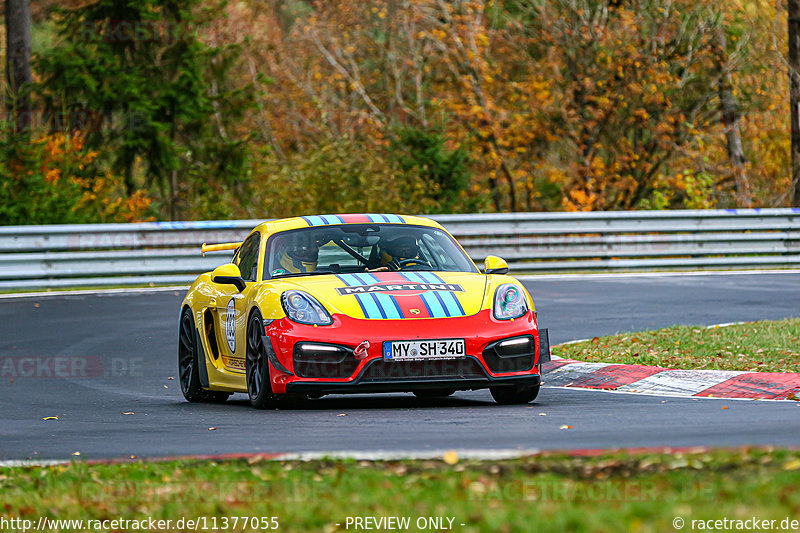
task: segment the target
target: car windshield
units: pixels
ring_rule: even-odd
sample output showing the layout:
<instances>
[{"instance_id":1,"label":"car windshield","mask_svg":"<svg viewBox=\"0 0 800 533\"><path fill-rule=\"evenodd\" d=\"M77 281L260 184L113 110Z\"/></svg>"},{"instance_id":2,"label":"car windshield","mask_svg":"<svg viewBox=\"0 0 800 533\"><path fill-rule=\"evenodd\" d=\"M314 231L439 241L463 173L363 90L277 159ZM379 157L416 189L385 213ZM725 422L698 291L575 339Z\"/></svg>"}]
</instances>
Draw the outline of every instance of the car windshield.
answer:
<instances>
[{"instance_id":1,"label":"car windshield","mask_svg":"<svg viewBox=\"0 0 800 533\"><path fill-rule=\"evenodd\" d=\"M450 236L440 229L422 226L387 224L348 224L306 228L278 233L269 239L266 254L264 279L305 275L387 271L436 271L477 272L472 262Z\"/></svg>"}]
</instances>

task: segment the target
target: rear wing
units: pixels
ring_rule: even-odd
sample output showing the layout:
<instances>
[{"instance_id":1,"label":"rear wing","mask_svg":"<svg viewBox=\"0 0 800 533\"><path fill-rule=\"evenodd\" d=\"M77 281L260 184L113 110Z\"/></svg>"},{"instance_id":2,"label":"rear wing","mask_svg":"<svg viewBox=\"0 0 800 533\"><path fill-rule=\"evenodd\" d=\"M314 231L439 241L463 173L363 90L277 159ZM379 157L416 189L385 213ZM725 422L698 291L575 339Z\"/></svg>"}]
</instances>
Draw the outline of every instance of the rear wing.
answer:
<instances>
[{"instance_id":1,"label":"rear wing","mask_svg":"<svg viewBox=\"0 0 800 533\"><path fill-rule=\"evenodd\" d=\"M219 251L230 250L234 250L238 248L242 245L242 242L233 242L231 243L211 244L203 243L201 249L201 255L205 255L206 252Z\"/></svg>"}]
</instances>

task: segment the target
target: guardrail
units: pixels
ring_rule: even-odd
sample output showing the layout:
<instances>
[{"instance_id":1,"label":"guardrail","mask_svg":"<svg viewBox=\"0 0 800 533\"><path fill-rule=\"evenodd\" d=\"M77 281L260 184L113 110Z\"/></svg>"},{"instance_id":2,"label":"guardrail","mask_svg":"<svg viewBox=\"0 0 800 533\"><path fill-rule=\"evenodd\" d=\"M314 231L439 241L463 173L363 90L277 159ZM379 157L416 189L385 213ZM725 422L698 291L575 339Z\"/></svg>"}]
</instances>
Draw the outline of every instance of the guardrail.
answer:
<instances>
[{"instance_id":1,"label":"guardrail","mask_svg":"<svg viewBox=\"0 0 800 533\"><path fill-rule=\"evenodd\" d=\"M508 260L513 273L666 269L800 267L800 209L640 211L571 213L530 213L439 215L432 216L452 233L479 264L488 255L498 255ZM199 251L202 243L240 241L260 220L30 226L0 226L0 289L177 283L188 283L198 274L225 262L231 253L210 253L201 258Z\"/></svg>"}]
</instances>

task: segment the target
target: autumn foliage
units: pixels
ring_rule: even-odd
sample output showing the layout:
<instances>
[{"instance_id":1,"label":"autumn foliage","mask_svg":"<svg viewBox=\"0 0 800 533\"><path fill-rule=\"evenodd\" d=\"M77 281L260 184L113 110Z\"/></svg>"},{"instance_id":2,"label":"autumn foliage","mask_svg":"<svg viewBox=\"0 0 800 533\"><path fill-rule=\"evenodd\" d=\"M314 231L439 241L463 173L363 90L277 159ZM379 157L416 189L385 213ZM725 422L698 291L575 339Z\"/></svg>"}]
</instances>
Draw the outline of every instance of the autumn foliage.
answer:
<instances>
[{"instance_id":1,"label":"autumn foliage","mask_svg":"<svg viewBox=\"0 0 800 533\"><path fill-rule=\"evenodd\" d=\"M77 212L96 208L98 219L153 216L185 218L270 217L324 211L384 211L439 212L649 209L783 206L789 202L788 82L785 73L785 9L767 0L504 0L249 0L233 3L146 0L135 13L152 23L177 12L168 6L180 4L181 21L195 16L188 41L108 43L101 39L86 44L73 34L91 18L125 19L116 3L103 0L77 11L62 11L53 41L70 43L70 52L40 51L40 101L52 107L92 108L93 97L105 107L103 126L87 135L59 137L51 132L45 144L68 138L76 163L38 163L46 187L72 187ZM121 108L139 106L158 143L126 126ZM87 76L74 58L76 49L88 61L102 53L104 67ZM125 69L113 72L117 50ZM44 154L36 139L25 149ZM153 107L157 104L173 110L174 117ZM87 178L80 165L98 170ZM191 79L173 87L169 79ZM10 162L4 168L19 180ZM124 83L137 77L135 90Z\"/></svg>"}]
</instances>

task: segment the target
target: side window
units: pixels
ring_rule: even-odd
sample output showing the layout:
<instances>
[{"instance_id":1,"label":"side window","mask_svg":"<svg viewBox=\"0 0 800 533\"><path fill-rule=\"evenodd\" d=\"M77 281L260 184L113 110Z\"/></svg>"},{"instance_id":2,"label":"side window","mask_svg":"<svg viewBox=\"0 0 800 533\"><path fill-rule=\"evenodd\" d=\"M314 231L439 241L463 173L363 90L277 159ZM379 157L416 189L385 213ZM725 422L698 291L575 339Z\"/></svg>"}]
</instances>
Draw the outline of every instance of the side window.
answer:
<instances>
[{"instance_id":1,"label":"side window","mask_svg":"<svg viewBox=\"0 0 800 533\"><path fill-rule=\"evenodd\" d=\"M257 265L259 254L260 234L257 232L248 237L239 250L237 263L241 272L242 276L245 281L255 281L257 274Z\"/></svg>"}]
</instances>

